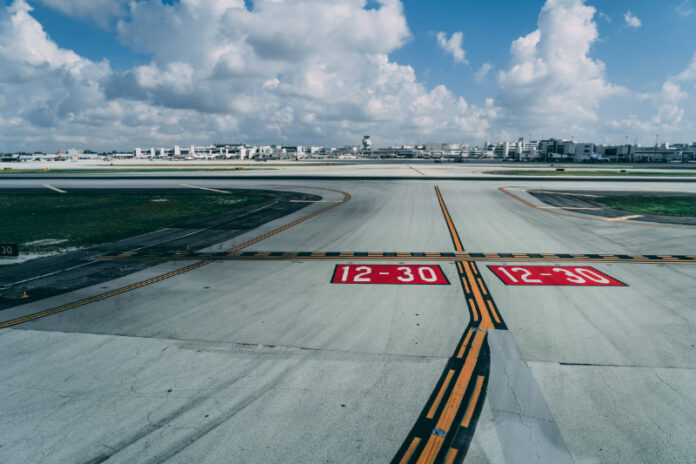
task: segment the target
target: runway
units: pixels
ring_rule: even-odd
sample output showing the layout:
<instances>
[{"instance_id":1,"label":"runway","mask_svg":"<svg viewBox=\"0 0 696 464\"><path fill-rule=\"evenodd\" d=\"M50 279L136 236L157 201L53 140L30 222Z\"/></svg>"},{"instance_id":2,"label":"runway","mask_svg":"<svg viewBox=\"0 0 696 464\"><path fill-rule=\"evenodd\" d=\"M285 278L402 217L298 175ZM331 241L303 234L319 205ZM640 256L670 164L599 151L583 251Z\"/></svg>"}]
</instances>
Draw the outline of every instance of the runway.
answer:
<instances>
[{"instance_id":1,"label":"runway","mask_svg":"<svg viewBox=\"0 0 696 464\"><path fill-rule=\"evenodd\" d=\"M696 227L649 223L634 219L602 220L575 210L570 214L549 214L528 190L619 190L696 192L696 183L686 181L613 183L590 180L504 179L483 181L435 178L419 164L413 179L312 179L162 178L52 178L49 185L68 192L77 188L180 188L183 183L214 189L254 189L294 192L310 199L286 215L188 252L170 250L105 252L99 260L120 263L147 261L149 267L59 295L0 311L0 462L154 463L223 462L420 462L690 462L696 459L692 425L696 422L696 315L694 311L696 267ZM492 268L509 265L588 266L626 286L508 286ZM335 284L337 265L439 266L448 285ZM0 179L1 189L40 188L45 179Z\"/></svg>"}]
</instances>

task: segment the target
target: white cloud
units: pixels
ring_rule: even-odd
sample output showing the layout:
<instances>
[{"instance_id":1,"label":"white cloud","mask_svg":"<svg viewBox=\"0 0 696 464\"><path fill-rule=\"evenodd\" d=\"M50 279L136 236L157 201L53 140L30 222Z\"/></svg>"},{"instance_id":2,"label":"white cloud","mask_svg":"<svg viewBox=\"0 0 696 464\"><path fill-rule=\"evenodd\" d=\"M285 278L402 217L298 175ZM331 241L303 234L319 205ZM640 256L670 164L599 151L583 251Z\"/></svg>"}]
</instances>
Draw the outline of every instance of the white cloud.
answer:
<instances>
[{"instance_id":1,"label":"white cloud","mask_svg":"<svg viewBox=\"0 0 696 464\"><path fill-rule=\"evenodd\" d=\"M677 14L682 17L686 17L692 14L696 9L693 0L683 0L674 7Z\"/></svg>"},{"instance_id":2,"label":"white cloud","mask_svg":"<svg viewBox=\"0 0 696 464\"><path fill-rule=\"evenodd\" d=\"M537 29L512 42L510 63L497 74L498 96L474 106L442 85L429 87L418 81L414 68L392 61L390 55L412 39L400 0L382 0L376 8L367 8L365 0L257 0L249 11L242 0L182 0L166 5L159 0L131 1L122 10L105 11L106 24L119 17L114 31L124 44L153 57L148 63L115 72L107 61L95 62L57 45L36 21L26 0L16 0L0 9L0 150L55 149L76 145L97 150L225 141L264 143L339 144L357 142L364 133L370 133L379 145L420 140L478 141L528 133L596 138L630 128L690 135L695 125L690 121L686 83L696 81L696 54L690 65L651 94L636 95L607 81L603 63L590 55L598 37L594 9L581 0L548 0L540 12ZM441 35L453 58L466 60L460 35ZM634 116L608 118L606 109L618 111L610 102L624 97ZM484 63L473 75L481 81L493 71L492 63ZM78 0L69 14L91 16Z\"/></svg>"},{"instance_id":3,"label":"white cloud","mask_svg":"<svg viewBox=\"0 0 696 464\"><path fill-rule=\"evenodd\" d=\"M411 39L401 3L395 0L383 0L378 9L366 9L363 0L341 0L329 3L321 0L255 1L253 11L247 10L241 1L213 4L184 0L169 7L155 2L132 5L132 20L118 22L119 36L136 48L154 54L153 63L116 76L108 86L109 94L161 106L193 109L208 114L229 113L239 117L239 135L256 141L289 140L306 143L330 143L337 140L352 141L367 131L381 141L395 142L414 135L450 138L481 137L488 124L484 119L494 113L493 107L477 108L454 96L442 85L430 90L417 81L413 68L391 62L387 55ZM181 35L166 26L172 22L200 32L194 35ZM185 72L171 70L172 63L177 63ZM153 40L151 30L165 31Z\"/></svg>"},{"instance_id":4,"label":"white cloud","mask_svg":"<svg viewBox=\"0 0 696 464\"><path fill-rule=\"evenodd\" d=\"M632 28L639 28L643 25L642 24L641 20L634 15L629 11L627 11L624 15L624 19L627 25L628 26Z\"/></svg>"},{"instance_id":5,"label":"white cloud","mask_svg":"<svg viewBox=\"0 0 696 464\"><path fill-rule=\"evenodd\" d=\"M583 0L548 0L541 10L536 30L514 41L511 47L512 58L507 70L500 72L498 76L499 90L498 104L505 109L504 119L507 125L519 128L552 133L564 133L569 128L577 130L598 119L596 111L603 99L622 93L623 89L612 84L606 80L604 63L589 56L591 48L598 38L597 26L593 19L596 9L584 4Z\"/></svg>"},{"instance_id":6,"label":"white cloud","mask_svg":"<svg viewBox=\"0 0 696 464\"><path fill-rule=\"evenodd\" d=\"M483 139L498 111L491 99L482 106L471 105L441 85L430 89L418 82L413 68L390 61L388 55L411 38L400 0L381 0L379 8L366 9L364 0L338 0L330 3L322 0L256 0L252 11L246 9L242 0L182 0L166 6L158 0L131 2L116 29L123 43L152 55L152 62L115 73L107 62L95 63L56 45L32 16L25 0L15 0L10 7L0 8L0 93L4 99L0 112L0 146L15 149L55 149L67 144L99 149L230 141L336 144L357 141L366 132L385 144L415 139L460 140Z\"/></svg>"},{"instance_id":7,"label":"white cloud","mask_svg":"<svg viewBox=\"0 0 696 464\"><path fill-rule=\"evenodd\" d=\"M439 45L443 50L452 55L455 62L467 64L466 53L462 46L463 36L462 32L454 32L448 40L447 36L445 32L439 32L437 35L437 40Z\"/></svg>"},{"instance_id":8,"label":"white cloud","mask_svg":"<svg viewBox=\"0 0 696 464\"><path fill-rule=\"evenodd\" d=\"M696 80L696 54L695 52L688 67L684 71L677 75L675 79L678 81L691 81Z\"/></svg>"},{"instance_id":9,"label":"white cloud","mask_svg":"<svg viewBox=\"0 0 696 464\"><path fill-rule=\"evenodd\" d=\"M666 81L663 85L660 91L653 94L648 94L640 97L644 100L654 104L659 111L652 121L656 126L666 128L675 128L681 122L685 111L680 106L680 102L688 97L687 93L683 91L677 83L670 81Z\"/></svg>"},{"instance_id":10,"label":"white cloud","mask_svg":"<svg viewBox=\"0 0 696 464\"><path fill-rule=\"evenodd\" d=\"M638 100L649 104L655 108L656 112L652 118L641 119L634 115L619 121L613 120L609 123L611 127L640 132L653 132L658 131L662 133L672 134L687 133L690 127L693 127L693 122L684 120L685 112L682 104L690 96L681 87L680 82L696 80L696 53L686 70L676 76L665 81L659 91L637 95Z\"/></svg>"},{"instance_id":11,"label":"white cloud","mask_svg":"<svg viewBox=\"0 0 696 464\"><path fill-rule=\"evenodd\" d=\"M490 62L486 62L476 71L475 76L475 80L478 82L483 82L487 76L493 68L493 66Z\"/></svg>"}]
</instances>

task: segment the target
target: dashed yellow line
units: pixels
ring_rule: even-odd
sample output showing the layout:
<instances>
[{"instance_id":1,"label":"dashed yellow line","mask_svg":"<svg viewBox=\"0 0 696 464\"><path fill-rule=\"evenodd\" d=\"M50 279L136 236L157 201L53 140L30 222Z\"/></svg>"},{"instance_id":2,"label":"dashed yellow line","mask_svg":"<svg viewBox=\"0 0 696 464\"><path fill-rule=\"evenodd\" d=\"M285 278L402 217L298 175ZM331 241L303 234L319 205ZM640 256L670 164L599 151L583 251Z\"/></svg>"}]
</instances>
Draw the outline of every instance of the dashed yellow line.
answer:
<instances>
[{"instance_id":1,"label":"dashed yellow line","mask_svg":"<svg viewBox=\"0 0 696 464\"><path fill-rule=\"evenodd\" d=\"M449 369L445 379L426 417L429 419L433 418L439 406L443 396L448 387L451 380L455 372L453 369Z\"/></svg>"}]
</instances>

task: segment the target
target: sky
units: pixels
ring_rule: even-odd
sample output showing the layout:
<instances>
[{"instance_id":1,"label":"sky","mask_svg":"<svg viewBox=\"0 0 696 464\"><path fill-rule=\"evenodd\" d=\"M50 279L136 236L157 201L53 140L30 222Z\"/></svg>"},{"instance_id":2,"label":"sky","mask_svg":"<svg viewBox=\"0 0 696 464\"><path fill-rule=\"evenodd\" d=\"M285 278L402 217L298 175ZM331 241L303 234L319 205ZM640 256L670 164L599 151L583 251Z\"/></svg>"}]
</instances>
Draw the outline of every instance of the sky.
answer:
<instances>
[{"instance_id":1,"label":"sky","mask_svg":"<svg viewBox=\"0 0 696 464\"><path fill-rule=\"evenodd\" d=\"M210 143L235 143L338 146L359 143L363 134L370 134L376 146L430 142L482 143L531 138L559 137L585 142L654 144L657 134L660 142L695 142L696 133L696 0L430 0L0 0L0 151L53 151L73 147L104 151Z\"/></svg>"}]
</instances>

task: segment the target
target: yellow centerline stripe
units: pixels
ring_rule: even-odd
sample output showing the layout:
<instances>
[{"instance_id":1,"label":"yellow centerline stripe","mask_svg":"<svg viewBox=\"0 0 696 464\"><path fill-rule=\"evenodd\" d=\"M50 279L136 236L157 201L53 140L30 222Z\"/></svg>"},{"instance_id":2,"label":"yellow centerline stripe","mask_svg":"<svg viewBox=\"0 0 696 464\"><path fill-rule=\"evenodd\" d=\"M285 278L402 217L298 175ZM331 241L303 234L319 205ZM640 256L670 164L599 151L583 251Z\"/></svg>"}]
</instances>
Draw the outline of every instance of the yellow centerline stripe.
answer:
<instances>
[{"instance_id":1,"label":"yellow centerline stripe","mask_svg":"<svg viewBox=\"0 0 696 464\"><path fill-rule=\"evenodd\" d=\"M449 230L455 246L455 251L464 251L464 250L457 232L443 199L438 186L435 186L436 193L444 216L446 220Z\"/></svg>"},{"instance_id":2,"label":"yellow centerline stripe","mask_svg":"<svg viewBox=\"0 0 696 464\"><path fill-rule=\"evenodd\" d=\"M476 266L469 263L464 263L465 274L471 285L473 296L474 294L474 300L481 316L481 322L478 327L481 330L485 331L494 327L493 323L488 316L488 312L481 292L472 273L471 268ZM469 299L470 303L471 299Z\"/></svg>"}]
</instances>

